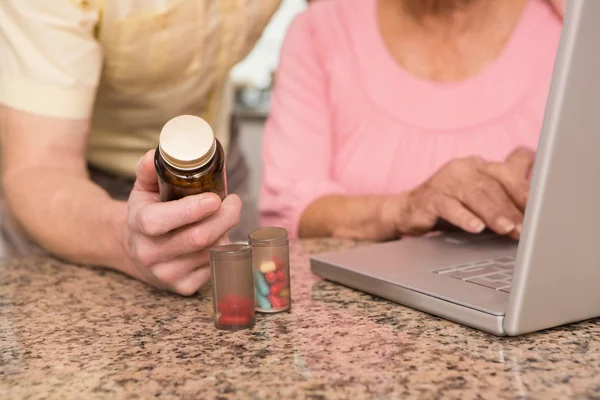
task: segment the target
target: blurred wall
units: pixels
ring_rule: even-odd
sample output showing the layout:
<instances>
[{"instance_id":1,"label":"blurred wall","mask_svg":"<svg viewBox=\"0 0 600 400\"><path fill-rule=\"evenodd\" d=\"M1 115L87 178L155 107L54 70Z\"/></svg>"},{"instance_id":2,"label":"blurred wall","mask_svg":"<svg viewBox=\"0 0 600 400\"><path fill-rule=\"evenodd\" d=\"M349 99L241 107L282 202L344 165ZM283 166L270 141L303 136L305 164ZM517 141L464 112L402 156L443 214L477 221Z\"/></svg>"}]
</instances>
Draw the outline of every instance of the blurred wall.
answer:
<instances>
[{"instance_id":1,"label":"blurred wall","mask_svg":"<svg viewBox=\"0 0 600 400\"><path fill-rule=\"evenodd\" d=\"M232 80L235 85L251 86L257 89L266 89L270 87L272 72L276 69L279 59L279 51L284 39L287 30L294 17L306 8L307 0L283 0L280 8L269 23L252 52L233 69L231 74ZM237 119L240 125L240 144L250 166L251 178L251 189L256 200L258 195L262 167L261 156L261 144L265 119L268 112L268 104L259 110L246 110L238 113Z\"/></svg>"}]
</instances>

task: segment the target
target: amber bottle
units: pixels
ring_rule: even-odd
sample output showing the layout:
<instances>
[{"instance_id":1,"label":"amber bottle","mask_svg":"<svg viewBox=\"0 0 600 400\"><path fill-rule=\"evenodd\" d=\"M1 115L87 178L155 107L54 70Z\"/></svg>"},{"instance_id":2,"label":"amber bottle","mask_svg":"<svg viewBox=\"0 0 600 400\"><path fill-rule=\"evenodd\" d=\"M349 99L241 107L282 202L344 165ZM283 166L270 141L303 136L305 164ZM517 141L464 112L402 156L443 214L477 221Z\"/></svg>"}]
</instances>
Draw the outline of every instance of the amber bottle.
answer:
<instances>
[{"instance_id":1,"label":"amber bottle","mask_svg":"<svg viewBox=\"0 0 600 400\"><path fill-rule=\"evenodd\" d=\"M189 115L183 115L174 118L167 122L161 131L159 142L155 155L155 166L159 179L159 188L161 201L167 201L176 200L189 195L210 192L217 193L223 200L227 195L227 187L224 149L215 137L209 124L201 118Z\"/></svg>"}]
</instances>

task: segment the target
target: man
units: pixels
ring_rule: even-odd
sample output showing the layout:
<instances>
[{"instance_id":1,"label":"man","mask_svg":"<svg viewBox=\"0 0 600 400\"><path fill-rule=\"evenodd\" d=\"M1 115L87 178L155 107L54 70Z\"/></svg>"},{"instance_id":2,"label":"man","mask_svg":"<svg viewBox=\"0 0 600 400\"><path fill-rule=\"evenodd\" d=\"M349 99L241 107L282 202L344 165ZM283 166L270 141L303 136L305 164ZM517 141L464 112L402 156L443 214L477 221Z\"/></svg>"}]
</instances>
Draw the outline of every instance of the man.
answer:
<instances>
[{"instance_id":1,"label":"man","mask_svg":"<svg viewBox=\"0 0 600 400\"><path fill-rule=\"evenodd\" d=\"M227 232L238 225L241 215L250 215L236 194L222 201L214 194L191 196L171 203L160 203L152 159L162 125L176 115L191 114L202 116L209 122L228 153L229 190L244 197L245 166L230 130L231 92L227 84L228 70L250 50L279 4L279 0L244 0L233 2L217 0L4 0L0 8L0 140L3 203L2 232L9 255L23 255L46 251L72 262L106 266L156 286L185 295L193 294L208 278L208 248L227 240ZM253 218L244 216L249 227Z\"/></svg>"}]
</instances>

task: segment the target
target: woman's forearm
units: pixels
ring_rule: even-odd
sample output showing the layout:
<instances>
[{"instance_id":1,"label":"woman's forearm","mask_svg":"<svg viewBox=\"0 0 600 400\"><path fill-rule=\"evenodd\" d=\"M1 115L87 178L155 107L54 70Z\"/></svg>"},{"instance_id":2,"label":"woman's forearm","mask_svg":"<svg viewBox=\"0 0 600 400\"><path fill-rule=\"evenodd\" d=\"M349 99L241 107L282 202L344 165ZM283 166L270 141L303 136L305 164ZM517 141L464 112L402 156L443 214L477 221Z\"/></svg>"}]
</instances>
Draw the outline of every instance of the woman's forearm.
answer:
<instances>
[{"instance_id":1,"label":"woman's forearm","mask_svg":"<svg viewBox=\"0 0 600 400\"><path fill-rule=\"evenodd\" d=\"M313 237L333 237L353 239L376 240L383 240L393 238L397 235L393 218L389 217L390 203L394 203L394 209L398 209L398 204L405 202L405 195L396 195L392 196L384 195L347 196L342 195L328 195L319 198L310 204L304 211L300 219L299 230L299 236L304 238Z\"/></svg>"}]
</instances>

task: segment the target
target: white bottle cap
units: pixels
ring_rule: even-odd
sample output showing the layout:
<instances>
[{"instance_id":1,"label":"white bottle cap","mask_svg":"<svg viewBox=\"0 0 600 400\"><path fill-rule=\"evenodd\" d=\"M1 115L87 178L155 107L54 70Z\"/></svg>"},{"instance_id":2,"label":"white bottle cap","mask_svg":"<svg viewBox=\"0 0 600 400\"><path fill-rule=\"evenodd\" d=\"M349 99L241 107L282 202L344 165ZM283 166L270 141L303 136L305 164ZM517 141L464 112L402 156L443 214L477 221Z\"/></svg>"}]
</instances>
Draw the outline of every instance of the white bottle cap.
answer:
<instances>
[{"instance_id":1,"label":"white bottle cap","mask_svg":"<svg viewBox=\"0 0 600 400\"><path fill-rule=\"evenodd\" d=\"M182 115L174 118L167 122L163 127L160 134L159 143L159 151L166 163L175 168L181 170L192 170L202 167L210 161L216 152L216 140L212 129L208 123L199 117L191 115Z\"/></svg>"}]
</instances>

